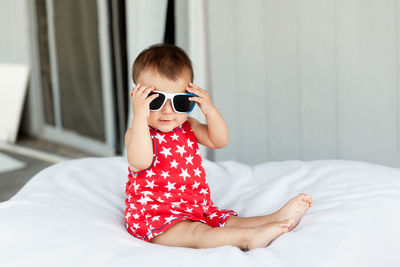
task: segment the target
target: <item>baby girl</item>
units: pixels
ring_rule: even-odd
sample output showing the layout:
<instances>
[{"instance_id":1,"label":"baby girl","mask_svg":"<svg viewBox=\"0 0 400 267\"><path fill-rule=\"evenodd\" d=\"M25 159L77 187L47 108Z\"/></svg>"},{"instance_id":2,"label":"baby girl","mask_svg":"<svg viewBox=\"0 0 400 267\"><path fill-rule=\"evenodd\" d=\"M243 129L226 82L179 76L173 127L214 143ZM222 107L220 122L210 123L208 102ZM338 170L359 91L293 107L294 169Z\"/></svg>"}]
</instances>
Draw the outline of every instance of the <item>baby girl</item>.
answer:
<instances>
[{"instance_id":1,"label":"baby girl","mask_svg":"<svg viewBox=\"0 0 400 267\"><path fill-rule=\"evenodd\" d=\"M208 92L193 84L193 71L191 61L183 50L174 45L158 44L150 47L141 52L133 64L133 79L135 86L131 93L133 117L131 128L127 130L125 137L129 167L129 180L126 185L126 204L125 219L128 232L136 238L162 245L196 248L208 248L226 245L230 245L249 250L268 246L270 242L285 233L292 230L312 204L312 198L305 194L300 194L292 199L276 212L268 215L251 217L240 217L235 211L218 208L212 201L209 188L198 147L198 143L213 149L222 148L228 144L229 137L228 128L223 118L213 103ZM188 116L197 103L206 119L206 125Z\"/></svg>"}]
</instances>

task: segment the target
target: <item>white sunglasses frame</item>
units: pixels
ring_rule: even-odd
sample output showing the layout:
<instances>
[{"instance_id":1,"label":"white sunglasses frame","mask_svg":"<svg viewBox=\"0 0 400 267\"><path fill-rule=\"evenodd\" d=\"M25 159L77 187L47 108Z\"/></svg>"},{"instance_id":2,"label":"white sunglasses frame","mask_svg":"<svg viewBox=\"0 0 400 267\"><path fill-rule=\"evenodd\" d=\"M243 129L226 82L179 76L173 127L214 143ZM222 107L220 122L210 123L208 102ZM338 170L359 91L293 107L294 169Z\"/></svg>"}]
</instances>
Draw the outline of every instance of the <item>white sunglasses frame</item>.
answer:
<instances>
[{"instance_id":1,"label":"white sunglasses frame","mask_svg":"<svg viewBox=\"0 0 400 267\"><path fill-rule=\"evenodd\" d=\"M159 109L153 110L155 109L150 109L150 111L158 111L162 109L167 101L168 100L172 101L171 102L171 105L173 109L176 113L188 113L192 112L195 106L196 106L196 102L195 101L191 101L195 103L194 104L190 111L186 112L181 112L176 110L174 104L173 105L173 100L174 96L179 95L188 95L194 97L198 97L197 95L189 93L169 93L158 91L155 90L150 93L163 94L165 97L164 101L162 104Z\"/></svg>"}]
</instances>

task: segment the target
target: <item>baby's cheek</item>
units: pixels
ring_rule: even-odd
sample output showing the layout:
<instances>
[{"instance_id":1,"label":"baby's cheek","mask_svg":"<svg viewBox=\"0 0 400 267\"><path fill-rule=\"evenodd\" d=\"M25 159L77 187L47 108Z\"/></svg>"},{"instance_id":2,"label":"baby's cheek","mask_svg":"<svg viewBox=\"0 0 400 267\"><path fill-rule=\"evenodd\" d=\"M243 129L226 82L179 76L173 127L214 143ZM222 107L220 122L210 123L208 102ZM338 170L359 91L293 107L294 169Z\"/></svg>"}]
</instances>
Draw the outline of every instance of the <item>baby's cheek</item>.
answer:
<instances>
[{"instance_id":1,"label":"baby's cheek","mask_svg":"<svg viewBox=\"0 0 400 267\"><path fill-rule=\"evenodd\" d=\"M159 117L158 113L160 112L158 111L150 111L149 118L148 116L147 122L148 120L148 125L153 127L154 128L157 121Z\"/></svg>"},{"instance_id":2,"label":"baby's cheek","mask_svg":"<svg viewBox=\"0 0 400 267\"><path fill-rule=\"evenodd\" d=\"M176 114L176 120L177 120L179 125L183 124L188 118L188 114L178 114L180 113Z\"/></svg>"}]
</instances>

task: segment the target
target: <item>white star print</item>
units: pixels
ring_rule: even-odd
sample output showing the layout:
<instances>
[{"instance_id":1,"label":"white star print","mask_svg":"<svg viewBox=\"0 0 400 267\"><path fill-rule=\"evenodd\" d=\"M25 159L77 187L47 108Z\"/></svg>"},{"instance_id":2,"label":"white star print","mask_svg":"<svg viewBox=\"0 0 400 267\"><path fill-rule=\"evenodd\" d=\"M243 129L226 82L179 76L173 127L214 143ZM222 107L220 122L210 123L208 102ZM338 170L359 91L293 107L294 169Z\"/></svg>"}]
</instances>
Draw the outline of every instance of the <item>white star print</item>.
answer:
<instances>
[{"instance_id":1,"label":"white star print","mask_svg":"<svg viewBox=\"0 0 400 267\"><path fill-rule=\"evenodd\" d=\"M166 142L164 138L165 138L165 135L162 135L158 133L157 134L155 137L158 139L160 145L162 142Z\"/></svg>"},{"instance_id":2,"label":"white star print","mask_svg":"<svg viewBox=\"0 0 400 267\"><path fill-rule=\"evenodd\" d=\"M151 170L147 170L146 172L146 174L147 172L146 177L151 177L156 174L150 169Z\"/></svg>"},{"instance_id":3,"label":"white star print","mask_svg":"<svg viewBox=\"0 0 400 267\"><path fill-rule=\"evenodd\" d=\"M187 169L183 169L181 168L182 173L178 176L182 176L184 180L185 182L187 177L192 177L187 173Z\"/></svg>"},{"instance_id":4,"label":"white star print","mask_svg":"<svg viewBox=\"0 0 400 267\"><path fill-rule=\"evenodd\" d=\"M163 202L164 202L159 196L157 200L157 201L162 203Z\"/></svg>"},{"instance_id":5,"label":"white star print","mask_svg":"<svg viewBox=\"0 0 400 267\"><path fill-rule=\"evenodd\" d=\"M177 218L171 215L170 217L166 218L165 217L165 222L166 224L171 222L173 220Z\"/></svg>"},{"instance_id":6,"label":"white star print","mask_svg":"<svg viewBox=\"0 0 400 267\"><path fill-rule=\"evenodd\" d=\"M170 176L168 171L164 172L163 170L161 176L163 176L164 180L165 179Z\"/></svg>"},{"instance_id":7,"label":"white star print","mask_svg":"<svg viewBox=\"0 0 400 267\"><path fill-rule=\"evenodd\" d=\"M195 200L195 204L192 206L196 207L200 206L197 204L197 200Z\"/></svg>"},{"instance_id":8,"label":"white star print","mask_svg":"<svg viewBox=\"0 0 400 267\"><path fill-rule=\"evenodd\" d=\"M155 204L153 205L151 205L151 209L155 209L158 210L159 205Z\"/></svg>"},{"instance_id":9,"label":"white star print","mask_svg":"<svg viewBox=\"0 0 400 267\"><path fill-rule=\"evenodd\" d=\"M193 208L189 208L191 209L187 208L185 211L189 213L192 213L193 212Z\"/></svg>"},{"instance_id":10,"label":"white star print","mask_svg":"<svg viewBox=\"0 0 400 267\"><path fill-rule=\"evenodd\" d=\"M147 180L146 179L147 185L144 187L150 187L152 190L155 186L159 186L154 184L154 180L150 182Z\"/></svg>"},{"instance_id":11,"label":"white star print","mask_svg":"<svg viewBox=\"0 0 400 267\"><path fill-rule=\"evenodd\" d=\"M192 146L194 143L195 142L191 142L189 138L187 141L188 147L193 148Z\"/></svg>"},{"instance_id":12,"label":"white star print","mask_svg":"<svg viewBox=\"0 0 400 267\"><path fill-rule=\"evenodd\" d=\"M168 185L164 187L168 188L168 191L172 190L170 189L175 189L175 184L177 183L170 183L168 180Z\"/></svg>"},{"instance_id":13,"label":"white star print","mask_svg":"<svg viewBox=\"0 0 400 267\"><path fill-rule=\"evenodd\" d=\"M208 193L207 189L204 189L204 188L200 190L200 194L202 194L202 193L206 195L207 193L208 195Z\"/></svg>"},{"instance_id":14,"label":"white star print","mask_svg":"<svg viewBox=\"0 0 400 267\"><path fill-rule=\"evenodd\" d=\"M205 206L206 204L207 206L207 202L205 198L202 204L201 202L201 205Z\"/></svg>"},{"instance_id":15,"label":"white star print","mask_svg":"<svg viewBox=\"0 0 400 267\"><path fill-rule=\"evenodd\" d=\"M200 172L199 168L195 168L197 169L194 169L195 175L196 176L200 177L201 171Z\"/></svg>"},{"instance_id":16,"label":"white star print","mask_svg":"<svg viewBox=\"0 0 400 267\"><path fill-rule=\"evenodd\" d=\"M126 221L131 215L130 212L127 212L126 216L125 217Z\"/></svg>"},{"instance_id":17,"label":"white star print","mask_svg":"<svg viewBox=\"0 0 400 267\"><path fill-rule=\"evenodd\" d=\"M156 164L159 163L160 163L157 158L157 156L154 162L154 166L158 165ZM154 157L154 156L153 155L153 157Z\"/></svg>"},{"instance_id":18,"label":"white star print","mask_svg":"<svg viewBox=\"0 0 400 267\"><path fill-rule=\"evenodd\" d=\"M137 223L133 223L132 229L134 227L136 229L140 228L139 227L139 224Z\"/></svg>"},{"instance_id":19,"label":"white star print","mask_svg":"<svg viewBox=\"0 0 400 267\"><path fill-rule=\"evenodd\" d=\"M181 212L173 210L170 210L171 213L176 215L181 213Z\"/></svg>"},{"instance_id":20,"label":"white star print","mask_svg":"<svg viewBox=\"0 0 400 267\"><path fill-rule=\"evenodd\" d=\"M179 207L181 203L182 202L172 202L171 205L172 208Z\"/></svg>"},{"instance_id":21,"label":"white star print","mask_svg":"<svg viewBox=\"0 0 400 267\"><path fill-rule=\"evenodd\" d=\"M152 238L153 236L152 232L151 231L150 229L149 232L147 234L148 238Z\"/></svg>"},{"instance_id":22,"label":"white star print","mask_svg":"<svg viewBox=\"0 0 400 267\"><path fill-rule=\"evenodd\" d=\"M201 184L199 183L195 181L196 182L192 185L192 189L199 188L197 187Z\"/></svg>"},{"instance_id":23,"label":"white star print","mask_svg":"<svg viewBox=\"0 0 400 267\"><path fill-rule=\"evenodd\" d=\"M161 216L154 216L152 219L153 223L155 221L158 221L160 217Z\"/></svg>"},{"instance_id":24,"label":"white star print","mask_svg":"<svg viewBox=\"0 0 400 267\"><path fill-rule=\"evenodd\" d=\"M177 168L178 164L175 159L171 162L171 168Z\"/></svg>"},{"instance_id":25,"label":"white star print","mask_svg":"<svg viewBox=\"0 0 400 267\"><path fill-rule=\"evenodd\" d=\"M172 153L170 152L171 148L169 148L163 147L163 151L161 152L159 152L165 156L166 159L170 154L172 157Z\"/></svg>"},{"instance_id":26,"label":"white star print","mask_svg":"<svg viewBox=\"0 0 400 267\"><path fill-rule=\"evenodd\" d=\"M211 220L215 217L217 216L215 212L208 216L209 219Z\"/></svg>"},{"instance_id":27,"label":"white star print","mask_svg":"<svg viewBox=\"0 0 400 267\"><path fill-rule=\"evenodd\" d=\"M164 193L165 198L168 199L170 197L172 197L172 194L170 193Z\"/></svg>"},{"instance_id":28,"label":"white star print","mask_svg":"<svg viewBox=\"0 0 400 267\"><path fill-rule=\"evenodd\" d=\"M150 191L142 191L141 194L143 194L145 196L149 195L153 195L154 194Z\"/></svg>"},{"instance_id":29,"label":"white star print","mask_svg":"<svg viewBox=\"0 0 400 267\"><path fill-rule=\"evenodd\" d=\"M188 165L188 163L189 163L193 165L193 162L192 161L194 157L191 155L190 155L184 159L186 159L186 165Z\"/></svg>"},{"instance_id":30,"label":"white star print","mask_svg":"<svg viewBox=\"0 0 400 267\"><path fill-rule=\"evenodd\" d=\"M138 188L139 190L140 184L136 184L136 180L134 183L131 184L134 186L135 193L137 193Z\"/></svg>"},{"instance_id":31,"label":"white star print","mask_svg":"<svg viewBox=\"0 0 400 267\"><path fill-rule=\"evenodd\" d=\"M133 214L132 216L136 219L138 219L140 216L137 214Z\"/></svg>"},{"instance_id":32,"label":"white star print","mask_svg":"<svg viewBox=\"0 0 400 267\"><path fill-rule=\"evenodd\" d=\"M142 196L141 199L138 200L138 203L139 201L142 205L146 205L148 203L146 202L153 201L153 200L146 195L147 196ZM143 207L142 211L144 209Z\"/></svg>"},{"instance_id":33,"label":"white star print","mask_svg":"<svg viewBox=\"0 0 400 267\"><path fill-rule=\"evenodd\" d=\"M186 185L182 185L179 189L179 191L180 189L183 193L185 189L186 191Z\"/></svg>"},{"instance_id":34,"label":"white star print","mask_svg":"<svg viewBox=\"0 0 400 267\"><path fill-rule=\"evenodd\" d=\"M200 152L198 148L196 151L196 155L200 155Z\"/></svg>"},{"instance_id":35,"label":"white star print","mask_svg":"<svg viewBox=\"0 0 400 267\"><path fill-rule=\"evenodd\" d=\"M133 209L137 209L134 204L130 204L130 208Z\"/></svg>"},{"instance_id":36,"label":"white star print","mask_svg":"<svg viewBox=\"0 0 400 267\"><path fill-rule=\"evenodd\" d=\"M183 154L187 152L186 151L185 148L184 150L185 146L186 145L180 146L177 145L178 150L176 150L176 153L180 153L181 157L183 157Z\"/></svg>"},{"instance_id":37,"label":"white star print","mask_svg":"<svg viewBox=\"0 0 400 267\"><path fill-rule=\"evenodd\" d=\"M180 206L180 204L189 202L187 201L182 200L182 197L180 201L181 202L174 202L170 203L173 205L171 205L173 209L174 208L177 206Z\"/></svg>"},{"instance_id":38,"label":"white star print","mask_svg":"<svg viewBox=\"0 0 400 267\"><path fill-rule=\"evenodd\" d=\"M178 134L177 136L175 132L174 135L171 136L172 140L178 140Z\"/></svg>"}]
</instances>

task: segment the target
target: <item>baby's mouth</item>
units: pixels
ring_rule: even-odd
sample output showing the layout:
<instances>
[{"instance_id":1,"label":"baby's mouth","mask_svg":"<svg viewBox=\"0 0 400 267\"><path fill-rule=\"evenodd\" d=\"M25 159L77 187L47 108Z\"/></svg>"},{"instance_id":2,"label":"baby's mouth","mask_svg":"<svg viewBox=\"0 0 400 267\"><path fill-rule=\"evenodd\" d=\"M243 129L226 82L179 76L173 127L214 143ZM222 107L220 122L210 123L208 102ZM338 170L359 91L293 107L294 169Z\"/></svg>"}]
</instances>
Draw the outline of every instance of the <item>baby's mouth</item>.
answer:
<instances>
[{"instance_id":1,"label":"baby's mouth","mask_svg":"<svg viewBox=\"0 0 400 267\"><path fill-rule=\"evenodd\" d=\"M173 121L172 119L160 119L160 122L165 123L169 123Z\"/></svg>"}]
</instances>

